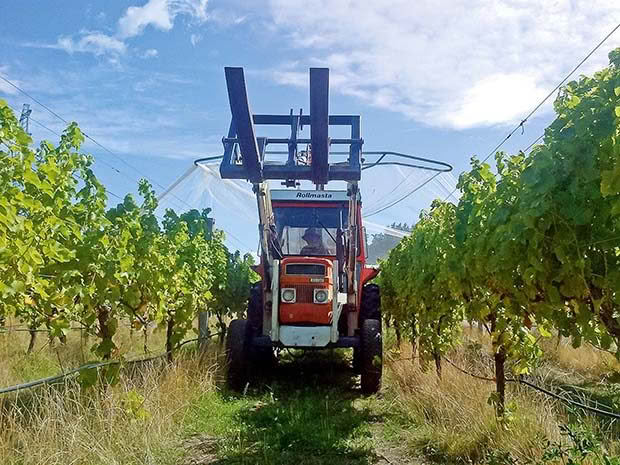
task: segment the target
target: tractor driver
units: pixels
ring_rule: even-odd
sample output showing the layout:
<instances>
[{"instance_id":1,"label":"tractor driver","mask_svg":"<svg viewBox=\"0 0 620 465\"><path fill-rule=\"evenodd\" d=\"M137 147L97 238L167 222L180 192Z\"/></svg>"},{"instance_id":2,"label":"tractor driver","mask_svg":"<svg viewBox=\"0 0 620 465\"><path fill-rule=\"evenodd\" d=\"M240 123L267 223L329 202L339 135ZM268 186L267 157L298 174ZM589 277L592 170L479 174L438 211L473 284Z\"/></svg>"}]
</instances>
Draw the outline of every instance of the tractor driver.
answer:
<instances>
[{"instance_id":1,"label":"tractor driver","mask_svg":"<svg viewBox=\"0 0 620 465\"><path fill-rule=\"evenodd\" d=\"M302 238L308 244L301 249L300 254L303 255L329 255L328 249L325 246L322 241L322 236L321 231L313 227L309 227L311 228L306 229Z\"/></svg>"}]
</instances>

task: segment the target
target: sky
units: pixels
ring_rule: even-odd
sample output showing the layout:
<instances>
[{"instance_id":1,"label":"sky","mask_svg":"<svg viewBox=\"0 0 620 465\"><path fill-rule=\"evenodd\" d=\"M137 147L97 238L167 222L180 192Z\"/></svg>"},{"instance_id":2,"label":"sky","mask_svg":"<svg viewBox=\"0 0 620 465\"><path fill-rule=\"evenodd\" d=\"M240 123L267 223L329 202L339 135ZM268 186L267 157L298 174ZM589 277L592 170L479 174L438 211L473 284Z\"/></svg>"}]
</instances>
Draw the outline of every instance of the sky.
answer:
<instances>
[{"instance_id":1,"label":"sky","mask_svg":"<svg viewBox=\"0 0 620 465\"><path fill-rule=\"evenodd\" d=\"M404 201L367 219L374 226L402 222L412 223L433 198L446 197L473 155L484 158L564 77L607 34L620 22L620 3L616 0L465 0L435 1L257 0L252 2L207 0L26 1L4 0L0 1L0 74L34 97L66 121L77 121L82 130L101 145L88 140L83 149L95 157L95 171L110 193L111 204L129 192L136 192L138 178L148 177L159 194L190 169L195 158L222 154L221 138L227 133L230 117L223 66L244 66L252 111L259 113L289 113L291 108L309 113L308 68L316 65L330 67L330 113L361 115L364 150L392 150L441 160L454 165L453 173L436 178ZM254 204L243 182L227 183L217 179L217 166L194 171L162 201L162 210L213 207L217 225L226 231L228 245L245 251L256 250L257 238ZM430 172L382 169L361 179L366 210L372 212L415 189L428 178ZM0 79L0 94L18 113L25 102L31 104L32 118L50 130L31 122L33 139L57 141L66 123ZM529 145L554 118L551 97L501 149L513 154ZM587 75L607 65L607 52L620 45L620 31L616 32L578 71Z\"/></svg>"}]
</instances>

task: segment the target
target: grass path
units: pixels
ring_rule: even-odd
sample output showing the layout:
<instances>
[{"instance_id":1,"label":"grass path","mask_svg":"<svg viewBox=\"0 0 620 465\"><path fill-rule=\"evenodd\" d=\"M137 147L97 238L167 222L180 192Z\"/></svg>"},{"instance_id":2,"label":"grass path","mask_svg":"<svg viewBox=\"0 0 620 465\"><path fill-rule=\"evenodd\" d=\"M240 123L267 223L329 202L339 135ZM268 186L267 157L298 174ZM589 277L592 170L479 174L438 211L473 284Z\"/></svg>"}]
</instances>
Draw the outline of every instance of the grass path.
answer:
<instances>
[{"instance_id":1,"label":"grass path","mask_svg":"<svg viewBox=\"0 0 620 465\"><path fill-rule=\"evenodd\" d=\"M308 465L337 464L353 465L372 464L420 464L406 457L406 450L397 440L384 434L385 424L391 421L387 402L380 396L362 397L359 388L359 378L354 375L347 360L338 353L309 353L298 359L285 356L273 372L264 374L259 383L249 388L244 396L218 391L203 396L197 404L190 409L186 425L186 439L184 446L187 457L183 465L218 465L251 464Z\"/></svg>"}]
</instances>

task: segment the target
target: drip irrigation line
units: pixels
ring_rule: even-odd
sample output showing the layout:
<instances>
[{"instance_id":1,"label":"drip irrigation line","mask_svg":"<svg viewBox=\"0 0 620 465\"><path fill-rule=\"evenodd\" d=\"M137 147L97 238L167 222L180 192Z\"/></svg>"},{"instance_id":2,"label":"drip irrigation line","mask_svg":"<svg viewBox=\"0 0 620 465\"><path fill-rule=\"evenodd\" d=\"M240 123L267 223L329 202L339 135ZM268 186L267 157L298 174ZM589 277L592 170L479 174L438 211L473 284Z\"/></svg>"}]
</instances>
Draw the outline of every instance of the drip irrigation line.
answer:
<instances>
[{"instance_id":1,"label":"drip irrigation line","mask_svg":"<svg viewBox=\"0 0 620 465\"><path fill-rule=\"evenodd\" d=\"M206 338L196 338L184 341L172 349L158 355L151 357L126 361L116 360L101 362L89 363L60 374L4 388L0 388L0 395L23 390L28 389L42 385L52 384L65 379L80 372L85 370L98 368L113 365L131 365L150 362L164 357L172 353L187 344L221 335L222 333L209 334Z\"/></svg>"},{"instance_id":2,"label":"drip irrigation line","mask_svg":"<svg viewBox=\"0 0 620 465\"><path fill-rule=\"evenodd\" d=\"M516 382L525 385L546 395L566 403L571 404L577 407L591 412L600 415L615 419L620 420L620 414L614 412L603 410L593 407L584 404L561 396L553 392L534 384L524 380L520 379L507 379L506 381L512 382Z\"/></svg>"},{"instance_id":3,"label":"drip irrigation line","mask_svg":"<svg viewBox=\"0 0 620 465\"><path fill-rule=\"evenodd\" d=\"M35 332L37 333L42 332L46 332L48 333L52 331L51 329L42 329L38 328L36 329L32 329L20 327L5 327L0 329L0 333L23 332L31 332L29 333ZM73 330L86 330L89 328L83 327L72 327L66 329Z\"/></svg>"},{"instance_id":4,"label":"drip irrigation line","mask_svg":"<svg viewBox=\"0 0 620 465\"><path fill-rule=\"evenodd\" d=\"M620 27L620 22L574 67L543 99L542 99L518 125L514 128L496 145L494 149L490 151L482 161L483 164L486 161L492 156L510 139L512 135L520 129L524 130L524 125L542 106L551 96L555 94L560 88L585 62L611 37ZM444 203L457 189L456 187L444 200ZM532 143L528 149L533 145ZM534 143L539 140L537 139Z\"/></svg>"},{"instance_id":5,"label":"drip irrigation line","mask_svg":"<svg viewBox=\"0 0 620 465\"><path fill-rule=\"evenodd\" d=\"M593 413L615 419L620 420L620 414L618 413L593 407L571 399L562 396L549 390L520 378L506 378L505 381L525 385L535 390L555 399ZM490 378L477 375L459 367L446 357L444 357L445 360L459 371L471 377L485 381L496 382L496 378Z\"/></svg>"},{"instance_id":6,"label":"drip irrigation line","mask_svg":"<svg viewBox=\"0 0 620 465\"><path fill-rule=\"evenodd\" d=\"M29 382L0 389L0 395L18 391L28 389L46 384L52 384L85 370L97 368L117 363L120 363L111 361L112 362L103 362L87 364L58 375L43 378Z\"/></svg>"}]
</instances>

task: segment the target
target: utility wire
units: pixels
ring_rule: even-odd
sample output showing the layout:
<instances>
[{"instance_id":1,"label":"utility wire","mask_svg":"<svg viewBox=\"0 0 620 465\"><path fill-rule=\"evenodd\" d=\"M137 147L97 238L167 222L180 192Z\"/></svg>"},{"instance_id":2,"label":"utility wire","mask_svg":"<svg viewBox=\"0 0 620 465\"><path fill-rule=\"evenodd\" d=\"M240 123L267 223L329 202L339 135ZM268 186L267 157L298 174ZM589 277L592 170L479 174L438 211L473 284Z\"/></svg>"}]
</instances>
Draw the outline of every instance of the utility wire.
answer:
<instances>
[{"instance_id":1,"label":"utility wire","mask_svg":"<svg viewBox=\"0 0 620 465\"><path fill-rule=\"evenodd\" d=\"M516 132L520 129L523 129L525 124L531 116L533 116L540 108L576 71L620 28L620 22L580 61L538 104L537 104L524 119L503 138L487 155L482 161L483 163L496 153L511 137ZM459 188L455 188L444 200L444 203ZM540 136L534 143L535 143L544 136ZM532 144L524 151L526 151L534 144Z\"/></svg>"},{"instance_id":2,"label":"utility wire","mask_svg":"<svg viewBox=\"0 0 620 465\"><path fill-rule=\"evenodd\" d=\"M96 162L100 163L108 167L117 173L122 175L133 182L135 182L135 179L122 172L117 168L104 160L96 160ZM28 121L31 121L43 128L59 137L63 137L58 132L52 129L40 122L30 116ZM16 114L18 112L14 109L13 109Z\"/></svg>"},{"instance_id":3,"label":"utility wire","mask_svg":"<svg viewBox=\"0 0 620 465\"><path fill-rule=\"evenodd\" d=\"M29 120L59 137L62 136L57 132L40 122L29 116ZM240 245L244 248L247 248L248 250L252 250L236 236L229 232L221 229ZM124 199L123 197L113 192L104 186L103 186L107 194L111 195L111 196L116 198L122 202ZM103 161L101 162L105 164L113 169L120 174L124 174L112 165L111 165ZM158 214L154 214L158 219L163 222L164 218ZM73 175L84 182L86 181L79 175L75 174ZM3 142L2 143L10 150L10 147ZM17 111L11 107L15 113Z\"/></svg>"},{"instance_id":4,"label":"utility wire","mask_svg":"<svg viewBox=\"0 0 620 465\"><path fill-rule=\"evenodd\" d=\"M523 150L522 151L523 153L527 153L530 149L542 139L544 138L544 134L541 134L538 138L533 141L530 145Z\"/></svg>"},{"instance_id":5,"label":"utility wire","mask_svg":"<svg viewBox=\"0 0 620 465\"><path fill-rule=\"evenodd\" d=\"M365 215L362 215L364 219L382 212L392 207L401 202L418 191L442 173L438 172L425 181L421 184L417 186L412 190L405 195L384 207L381 208Z\"/></svg>"},{"instance_id":6,"label":"utility wire","mask_svg":"<svg viewBox=\"0 0 620 465\"><path fill-rule=\"evenodd\" d=\"M167 189L160 183L143 173L114 152L83 131L82 134L93 143L119 160L127 166L148 180L154 185L156 185L164 191ZM0 74L0 79L10 85L21 93L35 102L65 124L69 125L68 121L42 102L5 77ZM170 195L190 209L190 210L195 208L173 192L169 192ZM59 134L43 124L31 118L29 119L35 123L60 137ZM247 249L247 246L229 231L224 231L243 247ZM121 171L109 164L102 162L113 169L119 174L123 174ZM122 200L120 196L113 194L112 195Z\"/></svg>"},{"instance_id":7,"label":"utility wire","mask_svg":"<svg viewBox=\"0 0 620 465\"><path fill-rule=\"evenodd\" d=\"M44 124L29 116L29 121L33 122L42 128L59 137L63 137L58 132L50 128ZM122 197L112 192L108 189L104 187L107 193L123 201ZM101 162L120 174L123 174L119 170L112 165L109 164L104 161ZM18 111L14 108L9 106L16 115ZM75 175L80 179L84 181L79 175Z\"/></svg>"},{"instance_id":8,"label":"utility wire","mask_svg":"<svg viewBox=\"0 0 620 465\"><path fill-rule=\"evenodd\" d=\"M33 122L42 128L46 130L60 138L61 134L35 119L29 116L29 121ZM99 162L107 166L116 172L122 175L133 182L136 180L122 172L112 165L104 160L96 160L96 162ZM113 192L107 187L103 186L106 193L116 198L122 202L124 199L123 197ZM76 174L77 175L73 175L84 182L86 181L80 176ZM162 221L163 221L163 217L159 215L154 215ZM17 114L17 110L9 105L15 114Z\"/></svg>"},{"instance_id":9,"label":"utility wire","mask_svg":"<svg viewBox=\"0 0 620 465\"><path fill-rule=\"evenodd\" d=\"M111 150L83 131L82 134L93 143L116 158L128 167L135 171L140 175L149 180L152 184L156 185L163 190L166 188L160 183L149 177ZM31 99L55 117L67 125L69 125L68 121L39 100L5 77L0 74L0 79L10 85L24 95ZM186 202L175 194L171 193L172 196L183 204L192 209L192 207Z\"/></svg>"},{"instance_id":10,"label":"utility wire","mask_svg":"<svg viewBox=\"0 0 620 465\"><path fill-rule=\"evenodd\" d=\"M156 185L166 192L166 189L163 185L149 177L127 162L125 160L90 136L86 132L82 131L83 136L115 157L142 176L149 180L152 184ZM35 102L65 124L68 125L68 121L39 100L0 74L1 79ZM102 160L98 160L118 173L135 182L135 179L133 179L112 165ZM61 138L60 134L31 117L28 119ZM184 200L172 192L168 193L190 209L190 210L195 208ZM247 245L238 239L235 235L228 231L224 231L229 235L243 247L247 249ZM106 191L118 199L123 200L121 196L113 193L106 189ZM156 215L159 219L163 221L162 216ZM15 109L12 110L17 113Z\"/></svg>"}]
</instances>

